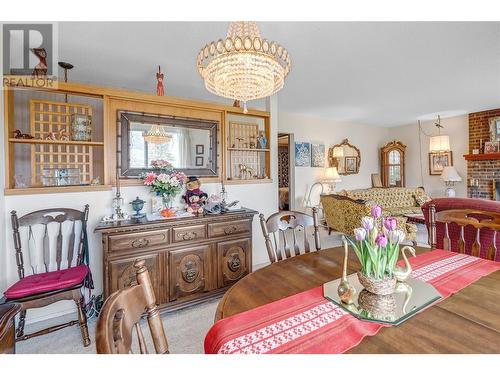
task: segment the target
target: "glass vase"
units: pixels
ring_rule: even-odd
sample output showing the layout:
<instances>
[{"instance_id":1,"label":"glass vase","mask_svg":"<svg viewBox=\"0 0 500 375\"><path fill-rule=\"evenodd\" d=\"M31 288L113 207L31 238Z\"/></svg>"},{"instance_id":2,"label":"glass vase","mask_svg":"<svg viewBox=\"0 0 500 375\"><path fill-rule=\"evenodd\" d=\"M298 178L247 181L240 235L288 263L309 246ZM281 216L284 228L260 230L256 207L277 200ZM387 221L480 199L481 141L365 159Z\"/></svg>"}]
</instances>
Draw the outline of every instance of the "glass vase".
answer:
<instances>
[{"instance_id":1,"label":"glass vase","mask_svg":"<svg viewBox=\"0 0 500 375\"><path fill-rule=\"evenodd\" d=\"M173 202L173 198L172 196L167 194L163 194L162 197L163 208L166 209L168 209L172 208Z\"/></svg>"}]
</instances>

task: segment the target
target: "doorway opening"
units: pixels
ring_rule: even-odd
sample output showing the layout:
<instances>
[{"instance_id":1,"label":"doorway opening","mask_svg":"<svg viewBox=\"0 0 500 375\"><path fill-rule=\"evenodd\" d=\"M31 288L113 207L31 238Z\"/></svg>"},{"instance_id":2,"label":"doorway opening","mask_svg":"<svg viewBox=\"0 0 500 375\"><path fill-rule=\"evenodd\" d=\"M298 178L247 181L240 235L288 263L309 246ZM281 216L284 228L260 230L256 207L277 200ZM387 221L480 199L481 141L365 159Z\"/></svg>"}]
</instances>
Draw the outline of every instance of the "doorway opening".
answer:
<instances>
[{"instance_id":1,"label":"doorway opening","mask_svg":"<svg viewBox=\"0 0 500 375\"><path fill-rule=\"evenodd\" d=\"M278 133L278 194L279 210L293 210L295 205L294 202L294 159L295 159L293 134L287 133Z\"/></svg>"}]
</instances>

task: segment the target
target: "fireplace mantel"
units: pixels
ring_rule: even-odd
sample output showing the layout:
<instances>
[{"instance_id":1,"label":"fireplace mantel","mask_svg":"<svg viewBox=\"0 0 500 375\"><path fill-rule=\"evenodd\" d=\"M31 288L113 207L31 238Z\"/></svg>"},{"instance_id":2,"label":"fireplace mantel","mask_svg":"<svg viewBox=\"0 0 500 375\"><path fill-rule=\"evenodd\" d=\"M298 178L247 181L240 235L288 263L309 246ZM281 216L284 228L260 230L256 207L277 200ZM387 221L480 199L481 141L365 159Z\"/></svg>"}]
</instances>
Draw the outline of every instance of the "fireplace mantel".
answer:
<instances>
[{"instance_id":1,"label":"fireplace mantel","mask_svg":"<svg viewBox=\"0 0 500 375\"><path fill-rule=\"evenodd\" d=\"M488 160L500 160L500 153L492 153L486 154L482 153L484 154L467 154L463 155L465 159L469 161Z\"/></svg>"}]
</instances>

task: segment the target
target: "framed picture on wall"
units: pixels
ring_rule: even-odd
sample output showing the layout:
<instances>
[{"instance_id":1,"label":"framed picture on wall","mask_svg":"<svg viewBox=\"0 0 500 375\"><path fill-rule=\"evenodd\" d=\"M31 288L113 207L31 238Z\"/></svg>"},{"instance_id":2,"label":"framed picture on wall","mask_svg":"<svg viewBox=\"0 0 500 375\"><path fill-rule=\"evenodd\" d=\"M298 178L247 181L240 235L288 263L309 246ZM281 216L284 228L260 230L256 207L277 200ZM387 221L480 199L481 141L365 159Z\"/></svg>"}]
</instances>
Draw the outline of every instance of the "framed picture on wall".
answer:
<instances>
[{"instance_id":1,"label":"framed picture on wall","mask_svg":"<svg viewBox=\"0 0 500 375\"><path fill-rule=\"evenodd\" d=\"M310 167L311 163L311 147L310 143L304 142L295 142L295 166L300 167Z\"/></svg>"},{"instance_id":2,"label":"framed picture on wall","mask_svg":"<svg viewBox=\"0 0 500 375\"><path fill-rule=\"evenodd\" d=\"M203 166L204 164L204 158L199 156L198 155L195 159L195 166Z\"/></svg>"},{"instance_id":3,"label":"framed picture on wall","mask_svg":"<svg viewBox=\"0 0 500 375\"><path fill-rule=\"evenodd\" d=\"M441 175L444 167L449 166L453 166L452 150L447 152L443 152L429 153L429 175Z\"/></svg>"},{"instance_id":4,"label":"framed picture on wall","mask_svg":"<svg viewBox=\"0 0 500 375\"><path fill-rule=\"evenodd\" d=\"M204 153L204 146L203 144L199 144L197 145L196 146L196 155L203 155Z\"/></svg>"},{"instance_id":5,"label":"framed picture on wall","mask_svg":"<svg viewBox=\"0 0 500 375\"><path fill-rule=\"evenodd\" d=\"M357 157L353 156L349 156L351 157L346 157L344 158L345 164L345 171L348 173L356 173L357 169Z\"/></svg>"},{"instance_id":6,"label":"framed picture on wall","mask_svg":"<svg viewBox=\"0 0 500 375\"><path fill-rule=\"evenodd\" d=\"M499 141L488 141L490 142L485 142L484 148L484 152L485 154L498 153L499 151Z\"/></svg>"},{"instance_id":7,"label":"framed picture on wall","mask_svg":"<svg viewBox=\"0 0 500 375\"><path fill-rule=\"evenodd\" d=\"M490 141L500 141L500 116L498 117L494 117L489 119L490 131Z\"/></svg>"},{"instance_id":8,"label":"framed picture on wall","mask_svg":"<svg viewBox=\"0 0 500 375\"><path fill-rule=\"evenodd\" d=\"M319 167L324 168L325 166L325 145L323 144L313 144L315 143L311 144L311 166L314 167Z\"/></svg>"}]
</instances>

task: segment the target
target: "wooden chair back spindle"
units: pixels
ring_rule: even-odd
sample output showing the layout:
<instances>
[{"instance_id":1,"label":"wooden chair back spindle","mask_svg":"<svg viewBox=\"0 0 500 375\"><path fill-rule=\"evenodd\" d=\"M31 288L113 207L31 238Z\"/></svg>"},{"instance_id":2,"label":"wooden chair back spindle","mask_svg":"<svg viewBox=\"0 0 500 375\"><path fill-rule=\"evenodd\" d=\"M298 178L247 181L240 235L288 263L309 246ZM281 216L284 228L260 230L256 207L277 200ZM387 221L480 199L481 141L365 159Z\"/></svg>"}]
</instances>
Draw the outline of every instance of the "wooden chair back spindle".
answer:
<instances>
[{"instance_id":1,"label":"wooden chair back spindle","mask_svg":"<svg viewBox=\"0 0 500 375\"><path fill-rule=\"evenodd\" d=\"M82 264L83 260L83 252L84 238L88 216L89 207L87 204L82 212L74 209L62 208L46 209L33 212L18 218L16 211L11 211L11 218L16 259L19 279L25 278L26 274L21 237L20 228L25 227L28 229L28 240L26 244L26 255L30 265L33 274L44 272L49 272L51 263L50 254L50 239L48 227L52 223L58 224L57 233L55 240L55 268L59 270ZM67 221L72 222L72 231L69 237L68 243L67 260L67 267L64 267L62 246L64 237L62 229L63 223ZM76 221L80 221L81 225L76 264L73 264L73 255L75 243ZM37 242L35 238L33 229L38 225L42 225L41 240L41 249L37 249ZM37 263L37 251L40 255L44 265L40 268Z\"/></svg>"},{"instance_id":2,"label":"wooden chair back spindle","mask_svg":"<svg viewBox=\"0 0 500 375\"><path fill-rule=\"evenodd\" d=\"M486 259L492 260L496 260L497 248L496 244L497 236L497 232L500 231L500 213L496 212L471 209L454 209L437 212L434 205L430 205L429 209L430 227L429 235L431 247L435 249L437 245L436 223L444 223L443 249L447 250L456 251L459 253L465 253L466 244L465 241L465 227L470 225L475 228L475 236L472 244L471 251L472 256L480 257L484 246L486 248L485 255ZM453 241L450 237L449 230L449 224L454 224L458 226L459 230L459 234L456 240L456 249L452 247ZM486 245L481 243L482 236L480 230L491 230L493 233L491 243Z\"/></svg>"},{"instance_id":3,"label":"wooden chair back spindle","mask_svg":"<svg viewBox=\"0 0 500 375\"><path fill-rule=\"evenodd\" d=\"M304 253L309 253L311 249L306 232L306 228L311 225L314 229L313 234L316 250L321 250L319 229L317 213L317 208L314 206L312 216L300 212L292 211L281 211L272 215L266 220L263 214L260 214L260 221L269 258L271 263L292 257L300 255L302 246ZM302 234L303 242L300 241L299 231L303 232Z\"/></svg>"},{"instance_id":4,"label":"wooden chair back spindle","mask_svg":"<svg viewBox=\"0 0 500 375\"><path fill-rule=\"evenodd\" d=\"M139 350L141 354L148 354L145 338L140 325L141 317L145 312L155 349L157 354L168 354L168 345L159 311L148 271L145 265L145 260L137 260L134 264L136 271L137 285L117 291L108 297L103 306L96 329L96 349L98 354L127 354L132 352L133 331L136 331Z\"/></svg>"}]
</instances>

